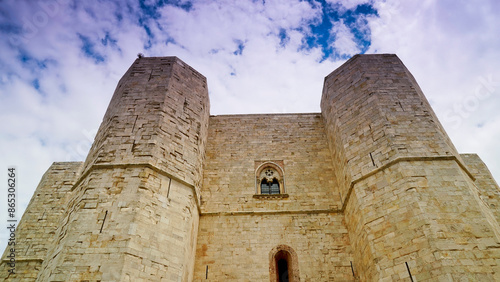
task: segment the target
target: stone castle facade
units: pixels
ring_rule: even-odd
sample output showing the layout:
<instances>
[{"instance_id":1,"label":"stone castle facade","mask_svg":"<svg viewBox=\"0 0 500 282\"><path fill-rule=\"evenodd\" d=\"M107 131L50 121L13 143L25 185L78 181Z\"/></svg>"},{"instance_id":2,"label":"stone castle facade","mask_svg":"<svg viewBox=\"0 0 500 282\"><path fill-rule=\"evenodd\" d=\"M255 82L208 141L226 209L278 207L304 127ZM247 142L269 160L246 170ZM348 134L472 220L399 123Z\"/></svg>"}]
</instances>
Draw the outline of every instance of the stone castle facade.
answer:
<instances>
[{"instance_id":1,"label":"stone castle facade","mask_svg":"<svg viewBox=\"0 0 500 282\"><path fill-rule=\"evenodd\" d=\"M54 163L44 175L18 227L16 253L16 274L8 274L5 252L0 269L0 281L27 281L398 281L500 281L500 189L484 164L476 154L459 154L450 140L413 77L396 55L356 55L325 78L320 113L302 114L210 115L206 78L176 57L138 58L119 82L91 149L85 162Z\"/></svg>"}]
</instances>

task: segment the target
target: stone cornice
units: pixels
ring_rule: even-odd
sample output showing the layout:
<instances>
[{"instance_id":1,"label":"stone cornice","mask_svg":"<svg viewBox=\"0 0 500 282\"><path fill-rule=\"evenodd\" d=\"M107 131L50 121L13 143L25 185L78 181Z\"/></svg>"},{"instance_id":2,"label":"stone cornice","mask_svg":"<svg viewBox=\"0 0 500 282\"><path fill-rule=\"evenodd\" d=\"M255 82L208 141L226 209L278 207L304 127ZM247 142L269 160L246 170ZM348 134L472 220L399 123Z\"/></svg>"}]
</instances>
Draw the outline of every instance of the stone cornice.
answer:
<instances>
[{"instance_id":1,"label":"stone cornice","mask_svg":"<svg viewBox=\"0 0 500 282\"><path fill-rule=\"evenodd\" d=\"M227 216L250 215L269 215L276 214L274 215L299 214L325 214L343 213L345 210L350 198L353 189L356 184L400 162L412 162L435 161L455 161L466 174L470 177L473 182L475 179L468 169L457 157L452 155L453 156L442 156L420 157L422 156L414 157L402 157L394 159L380 167L373 170L352 181L351 182L347 195L340 209L325 209L303 210L278 210L256 211L228 211L206 212L200 212L200 216Z\"/></svg>"}]
</instances>

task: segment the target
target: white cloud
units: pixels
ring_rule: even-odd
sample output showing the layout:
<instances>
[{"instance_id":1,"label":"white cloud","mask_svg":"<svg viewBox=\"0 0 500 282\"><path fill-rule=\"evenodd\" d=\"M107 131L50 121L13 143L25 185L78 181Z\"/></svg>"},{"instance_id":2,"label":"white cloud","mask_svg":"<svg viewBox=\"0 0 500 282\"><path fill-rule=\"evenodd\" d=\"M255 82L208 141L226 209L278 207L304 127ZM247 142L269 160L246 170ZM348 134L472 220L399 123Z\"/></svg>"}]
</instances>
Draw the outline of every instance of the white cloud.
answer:
<instances>
[{"instance_id":1,"label":"white cloud","mask_svg":"<svg viewBox=\"0 0 500 282\"><path fill-rule=\"evenodd\" d=\"M360 53L360 49L358 45L355 41L355 37L349 28L345 25L343 20L332 22L333 27L330 31L331 35L333 36L334 40L331 45L335 49L337 50L338 54L351 56Z\"/></svg>"},{"instance_id":2,"label":"white cloud","mask_svg":"<svg viewBox=\"0 0 500 282\"><path fill-rule=\"evenodd\" d=\"M296 28L303 27L305 23L317 21L320 16L318 8L314 9L306 2L292 1L270 1L265 4L246 1L230 2L222 4L207 3L195 4L189 12L177 7L168 6L160 10L163 16L154 32L157 45L148 51L148 55L174 54L183 59L208 77L209 89L212 101L212 114L229 113L301 111L318 111L323 77L331 70L331 61L318 65L321 55L317 49L298 51L304 41L304 33L298 32ZM297 93L307 93L312 89L309 83L293 83L292 77L300 76L302 71L304 80L314 79L315 91L313 95L317 96L313 105L308 95ZM284 47L280 45L279 30L285 30L289 39ZM234 54L239 44L243 44L243 52L239 55ZM171 41L165 45L160 43L166 41ZM285 96L288 104L282 102ZM290 107L290 101L296 101Z\"/></svg>"}]
</instances>

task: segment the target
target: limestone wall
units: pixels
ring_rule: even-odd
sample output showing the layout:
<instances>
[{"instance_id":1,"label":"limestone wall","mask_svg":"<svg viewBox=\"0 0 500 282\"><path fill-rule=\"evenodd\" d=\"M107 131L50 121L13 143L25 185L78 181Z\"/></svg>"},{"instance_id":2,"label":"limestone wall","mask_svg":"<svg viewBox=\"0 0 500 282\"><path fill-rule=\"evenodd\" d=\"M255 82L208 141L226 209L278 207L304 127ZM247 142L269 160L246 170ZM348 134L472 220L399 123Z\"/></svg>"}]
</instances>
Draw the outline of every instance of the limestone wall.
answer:
<instances>
[{"instance_id":1,"label":"limestone wall","mask_svg":"<svg viewBox=\"0 0 500 282\"><path fill-rule=\"evenodd\" d=\"M209 102L206 78L176 57L138 58L119 82L89 154L85 163L85 171L95 164L130 164L145 163L150 164L199 189L201 179L209 112Z\"/></svg>"},{"instance_id":2,"label":"limestone wall","mask_svg":"<svg viewBox=\"0 0 500 282\"><path fill-rule=\"evenodd\" d=\"M261 215L257 214L247 215L201 216L195 270L194 281L270 281L270 252L275 247L283 244L291 247L297 253L300 281L354 281L350 264L352 259L348 235L342 214L319 213L317 214L273 214Z\"/></svg>"},{"instance_id":3,"label":"limestone wall","mask_svg":"<svg viewBox=\"0 0 500 282\"><path fill-rule=\"evenodd\" d=\"M236 116L211 116L210 120L202 195L202 202L195 271L195 281L224 281L269 281L270 251L277 246L283 244L292 248L297 253L300 281L349 281L353 279L351 267L351 251L347 231L344 224L343 215L338 212L342 206L334 175L330 153L321 114L240 115ZM256 198L255 176L256 164L264 161L276 161L283 165L287 197L274 197Z\"/></svg>"},{"instance_id":4,"label":"limestone wall","mask_svg":"<svg viewBox=\"0 0 500 282\"><path fill-rule=\"evenodd\" d=\"M395 55L357 55L326 77L321 105L332 150L336 174L342 191L347 194L345 214L353 251L353 256L362 280L377 280L388 281L399 280L409 276L406 262L417 281L432 280L454 281L467 278L475 280L494 280L500 271L499 266L489 264L498 258L499 236L499 226L492 212L480 198L473 176L464 164L410 73Z\"/></svg>"},{"instance_id":5,"label":"limestone wall","mask_svg":"<svg viewBox=\"0 0 500 282\"><path fill-rule=\"evenodd\" d=\"M16 261L16 275L9 275L8 270L6 257L9 246L2 257L2 263L0 267L0 281L34 281L43 262L46 258L47 251L54 242L54 235L66 210L68 200L71 194L71 189L80 175L83 166L83 162L66 162L64 163L53 163L43 176L24 214L16 230L16 243L15 247Z\"/></svg>"},{"instance_id":6,"label":"limestone wall","mask_svg":"<svg viewBox=\"0 0 500 282\"><path fill-rule=\"evenodd\" d=\"M342 206L336 185L330 153L327 142L322 118L320 114L279 114L275 115L247 115L211 116L210 121L202 193L202 213L248 211L274 211L338 210ZM256 193L255 180L256 161L282 161L285 176L285 188L288 198L265 199L257 199L253 197Z\"/></svg>"},{"instance_id":7,"label":"limestone wall","mask_svg":"<svg viewBox=\"0 0 500 282\"><path fill-rule=\"evenodd\" d=\"M451 156L460 157L413 77L399 59L394 55L384 54L382 55L356 55L326 77L324 85L321 106L329 138L335 143L331 146L337 149L335 154L342 155L346 163L338 162L340 167L346 165L347 169L336 166L336 170L347 173L347 178L352 181L398 158L405 157L444 156ZM343 183L348 186L348 181Z\"/></svg>"},{"instance_id":8,"label":"limestone wall","mask_svg":"<svg viewBox=\"0 0 500 282\"><path fill-rule=\"evenodd\" d=\"M470 182L454 160L442 161L400 162L361 181L355 185L345 212L352 243L352 248L356 250L354 258L361 274L361 280L395 281L408 279L409 275L405 263L408 263L413 278L419 281L460 281L467 278L476 281L497 281L500 269L496 261L500 258L499 245L494 231L474 193Z\"/></svg>"},{"instance_id":9,"label":"limestone wall","mask_svg":"<svg viewBox=\"0 0 500 282\"><path fill-rule=\"evenodd\" d=\"M486 204L495 216L497 222L500 222L500 188L487 167L477 154L461 154L461 156L472 175L476 178L474 182L477 187L481 200Z\"/></svg>"},{"instance_id":10,"label":"limestone wall","mask_svg":"<svg viewBox=\"0 0 500 282\"><path fill-rule=\"evenodd\" d=\"M195 240L198 227L198 213L192 187L189 187L148 168L131 167L119 169L102 169L91 173L75 188L75 192L68 206L68 212L56 233L55 246L47 253L51 260L44 261L38 281L168 281L180 279L187 281L192 273Z\"/></svg>"}]
</instances>

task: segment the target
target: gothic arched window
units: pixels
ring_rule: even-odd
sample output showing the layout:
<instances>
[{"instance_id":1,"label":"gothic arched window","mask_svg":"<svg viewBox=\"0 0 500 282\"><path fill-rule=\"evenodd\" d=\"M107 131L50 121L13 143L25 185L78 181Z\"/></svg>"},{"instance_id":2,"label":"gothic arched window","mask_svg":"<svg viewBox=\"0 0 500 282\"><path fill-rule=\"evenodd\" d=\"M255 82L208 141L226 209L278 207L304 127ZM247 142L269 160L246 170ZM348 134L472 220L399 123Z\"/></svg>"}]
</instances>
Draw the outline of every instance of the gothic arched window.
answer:
<instances>
[{"instance_id":1,"label":"gothic arched window","mask_svg":"<svg viewBox=\"0 0 500 282\"><path fill-rule=\"evenodd\" d=\"M257 194L269 195L285 194L284 184L283 171L281 167L275 163L271 162L266 162L259 166L256 171L256 174Z\"/></svg>"}]
</instances>

